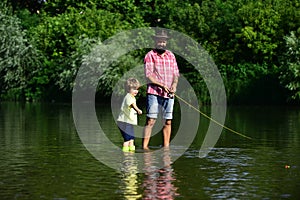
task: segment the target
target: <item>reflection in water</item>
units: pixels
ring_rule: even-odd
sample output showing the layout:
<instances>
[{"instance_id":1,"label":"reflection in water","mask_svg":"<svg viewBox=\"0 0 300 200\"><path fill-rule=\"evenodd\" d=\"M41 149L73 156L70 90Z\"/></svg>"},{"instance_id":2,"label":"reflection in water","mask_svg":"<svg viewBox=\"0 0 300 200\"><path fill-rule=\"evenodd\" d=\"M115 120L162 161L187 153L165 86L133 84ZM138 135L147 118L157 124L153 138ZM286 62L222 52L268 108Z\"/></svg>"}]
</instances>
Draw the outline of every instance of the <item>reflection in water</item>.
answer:
<instances>
[{"instance_id":1,"label":"reflection in water","mask_svg":"<svg viewBox=\"0 0 300 200\"><path fill-rule=\"evenodd\" d=\"M123 164L121 171L122 171L122 180L123 184L122 184L121 188L123 191L124 198L129 200L140 199L142 195L138 194L138 179L137 172L138 174L137 161L135 155L131 152L124 152L124 159L122 164Z\"/></svg>"},{"instance_id":2,"label":"reflection in water","mask_svg":"<svg viewBox=\"0 0 300 200\"><path fill-rule=\"evenodd\" d=\"M161 169L156 168L154 163L156 162L155 158L151 156L153 155L149 152L144 153L145 168L146 174L145 172L145 177L143 185L142 184L144 191L144 195L143 199L152 199L174 199L174 198L179 195L176 193L177 188L175 187L173 182L176 181L175 176L171 165L170 152L168 148L164 149L164 153L163 157L164 167Z\"/></svg>"},{"instance_id":3,"label":"reflection in water","mask_svg":"<svg viewBox=\"0 0 300 200\"><path fill-rule=\"evenodd\" d=\"M251 142L225 131L221 136L217 144L207 157L199 159L198 152L209 124L208 120L203 120L199 128L199 132L193 143L183 156L176 160L176 164L171 164L174 160L173 146L170 152L155 154L150 152L141 154L135 153L123 157L123 152L119 150L122 156L111 159L117 160L118 166L123 165L123 171L120 173L101 163L90 154L82 143L74 126L71 105L65 104L29 104L8 103L0 102L0 199L20 199L24 200L41 199L130 199L255 199L300 199L300 122L300 107L289 108L273 107L241 107L229 109L227 125L254 138ZM109 106L100 105L98 111L101 125L107 135L116 145L120 144L119 133L110 114ZM111 152L104 148L101 153L108 157L113 157ZM143 173L138 173L137 170L143 169ZM291 167L286 170L285 165ZM180 192L180 196L175 193Z\"/></svg>"},{"instance_id":4,"label":"reflection in water","mask_svg":"<svg viewBox=\"0 0 300 200\"><path fill-rule=\"evenodd\" d=\"M172 168L171 161L170 150L166 148L163 152L163 157L158 157L154 156L153 152L147 152L143 153L144 161L144 169L145 173L142 185L140 187L138 172L138 164L136 154L129 152L124 152L124 159L122 163L121 173L121 180L122 182L120 186L121 192L124 199L129 199L133 200L140 199L148 200L159 199L166 199L170 200L175 199L175 197L179 195L176 193L177 189L174 185L175 177L174 172ZM162 161L158 159L162 159L164 166L163 168L157 167L157 163Z\"/></svg>"}]
</instances>

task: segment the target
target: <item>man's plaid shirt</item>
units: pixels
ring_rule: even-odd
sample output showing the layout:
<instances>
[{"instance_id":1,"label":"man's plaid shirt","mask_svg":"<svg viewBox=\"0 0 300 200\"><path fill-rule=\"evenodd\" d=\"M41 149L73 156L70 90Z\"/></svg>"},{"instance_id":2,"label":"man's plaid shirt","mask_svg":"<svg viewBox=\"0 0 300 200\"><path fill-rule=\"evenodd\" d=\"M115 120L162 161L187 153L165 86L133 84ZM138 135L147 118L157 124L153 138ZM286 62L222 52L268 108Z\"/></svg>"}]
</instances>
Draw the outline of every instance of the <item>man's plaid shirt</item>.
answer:
<instances>
[{"instance_id":1,"label":"man's plaid shirt","mask_svg":"<svg viewBox=\"0 0 300 200\"><path fill-rule=\"evenodd\" d=\"M179 72L175 56L172 52L167 50L162 54L158 54L155 50L151 50L151 51L147 53L144 59L144 69L146 78L150 77L150 76L155 78L158 82L170 88L173 82L174 78L175 77L179 77ZM156 85L149 83L148 82L147 89L147 93L150 94L158 95L163 97L168 98L168 93L165 92L164 89Z\"/></svg>"}]
</instances>

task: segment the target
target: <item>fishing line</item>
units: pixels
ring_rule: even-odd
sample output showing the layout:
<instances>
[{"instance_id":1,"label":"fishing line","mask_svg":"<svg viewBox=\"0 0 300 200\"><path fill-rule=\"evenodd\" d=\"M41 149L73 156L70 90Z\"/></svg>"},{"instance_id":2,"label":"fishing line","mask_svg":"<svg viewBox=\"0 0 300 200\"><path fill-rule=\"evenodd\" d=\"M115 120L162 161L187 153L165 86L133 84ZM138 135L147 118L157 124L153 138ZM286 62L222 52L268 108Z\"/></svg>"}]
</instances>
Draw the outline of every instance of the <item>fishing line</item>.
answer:
<instances>
[{"instance_id":1,"label":"fishing line","mask_svg":"<svg viewBox=\"0 0 300 200\"><path fill-rule=\"evenodd\" d=\"M190 107L192 108L208 119L212 121L218 125L229 131L234 133L242 137L252 140L252 138L243 134L228 127L222 124L210 117L204 113L202 112L198 109L182 98L175 94L173 95L175 96L180 100L186 104Z\"/></svg>"}]
</instances>

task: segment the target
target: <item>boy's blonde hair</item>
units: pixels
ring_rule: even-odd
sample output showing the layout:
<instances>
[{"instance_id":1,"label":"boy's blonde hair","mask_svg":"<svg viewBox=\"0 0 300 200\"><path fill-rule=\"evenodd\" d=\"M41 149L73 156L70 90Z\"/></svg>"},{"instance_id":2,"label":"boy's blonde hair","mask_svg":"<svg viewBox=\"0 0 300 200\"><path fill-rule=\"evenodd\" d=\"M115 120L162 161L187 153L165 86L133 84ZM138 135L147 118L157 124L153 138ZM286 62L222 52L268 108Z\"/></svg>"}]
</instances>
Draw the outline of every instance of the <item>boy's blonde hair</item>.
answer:
<instances>
[{"instance_id":1,"label":"boy's blonde hair","mask_svg":"<svg viewBox=\"0 0 300 200\"><path fill-rule=\"evenodd\" d=\"M140 84L138 80L134 78L131 78L127 79L127 80L125 84L125 89L128 93L130 90L131 89L138 89L140 86Z\"/></svg>"}]
</instances>

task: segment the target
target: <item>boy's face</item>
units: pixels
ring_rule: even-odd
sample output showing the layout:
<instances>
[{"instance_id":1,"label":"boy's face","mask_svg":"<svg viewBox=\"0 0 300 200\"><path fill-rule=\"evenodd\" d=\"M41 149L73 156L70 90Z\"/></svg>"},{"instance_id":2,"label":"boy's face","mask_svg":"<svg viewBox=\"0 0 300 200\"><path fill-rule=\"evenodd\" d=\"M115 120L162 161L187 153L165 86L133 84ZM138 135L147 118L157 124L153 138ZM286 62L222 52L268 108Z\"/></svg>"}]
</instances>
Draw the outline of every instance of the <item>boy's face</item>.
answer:
<instances>
[{"instance_id":1,"label":"boy's face","mask_svg":"<svg viewBox=\"0 0 300 200\"><path fill-rule=\"evenodd\" d=\"M138 89L134 88L131 88L129 92L131 95L136 96L138 93Z\"/></svg>"}]
</instances>

